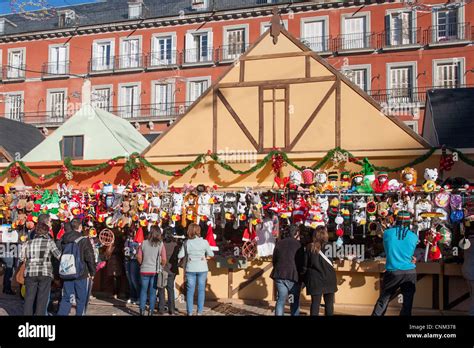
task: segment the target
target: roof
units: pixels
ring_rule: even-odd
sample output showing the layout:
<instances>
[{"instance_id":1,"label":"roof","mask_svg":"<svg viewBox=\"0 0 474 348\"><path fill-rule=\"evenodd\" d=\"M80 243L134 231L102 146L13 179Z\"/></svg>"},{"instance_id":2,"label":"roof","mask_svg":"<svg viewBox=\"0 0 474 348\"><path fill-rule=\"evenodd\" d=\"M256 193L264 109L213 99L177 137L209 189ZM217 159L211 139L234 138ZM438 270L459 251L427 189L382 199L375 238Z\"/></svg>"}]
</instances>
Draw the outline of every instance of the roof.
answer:
<instances>
[{"instance_id":1,"label":"roof","mask_svg":"<svg viewBox=\"0 0 474 348\"><path fill-rule=\"evenodd\" d=\"M16 121L1 117L0 118L0 147L4 149L13 158L17 158L17 152L20 156L23 156L44 140L44 135L35 127L31 125Z\"/></svg>"},{"instance_id":2,"label":"roof","mask_svg":"<svg viewBox=\"0 0 474 348\"><path fill-rule=\"evenodd\" d=\"M436 89L427 91L427 96L425 114L423 129L423 137L434 146L444 145L457 148L474 148L474 88L459 88L455 89Z\"/></svg>"},{"instance_id":3,"label":"roof","mask_svg":"<svg viewBox=\"0 0 474 348\"><path fill-rule=\"evenodd\" d=\"M158 137L159 137L161 133L150 133L148 134L144 134L144 137L151 143Z\"/></svg>"},{"instance_id":4,"label":"roof","mask_svg":"<svg viewBox=\"0 0 474 348\"><path fill-rule=\"evenodd\" d=\"M278 4L290 3L292 1L284 0L280 0L269 3L265 0L219 0L209 1L210 7L198 10L191 7L192 0L143 0L146 7L146 13L145 18L176 17L182 14L197 14L201 13L248 8L267 6ZM105 0L92 3L81 4L61 7L54 9L57 11L61 11L69 9L73 9L79 21L78 26L83 26L128 21L128 6L129 0ZM47 17L43 15L42 20L33 20L26 18L18 13L2 16L12 22L16 26L8 25L5 26L5 34L14 34L59 29L57 12L49 9ZM292 2L304 2L301 0Z\"/></svg>"},{"instance_id":5,"label":"roof","mask_svg":"<svg viewBox=\"0 0 474 348\"><path fill-rule=\"evenodd\" d=\"M134 152L140 152L148 146L149 142L126 120L116 116L104 110L86 104L62 125L49 136L41 143L21 159L29 162L56 161L61 160L61 142L64 136L73 136L84 135L84 160L107 159L123 155L129 155Z\"/></svg>"}]
</instances>

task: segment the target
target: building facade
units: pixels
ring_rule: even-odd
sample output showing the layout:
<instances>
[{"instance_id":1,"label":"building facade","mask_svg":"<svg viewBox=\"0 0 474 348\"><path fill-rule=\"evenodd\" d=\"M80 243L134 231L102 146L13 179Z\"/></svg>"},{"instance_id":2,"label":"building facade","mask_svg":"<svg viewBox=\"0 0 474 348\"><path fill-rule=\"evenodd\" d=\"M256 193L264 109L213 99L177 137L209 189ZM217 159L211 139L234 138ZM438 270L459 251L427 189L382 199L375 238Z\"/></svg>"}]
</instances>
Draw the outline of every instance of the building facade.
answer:
<instances>
[{"instance_id":1,"label":"building facade","mask_svg":"<svg viewBox=\"0 0 474 348\"><path fill-rule=\"evenodd\" d=\"M36 125L47 133L58 127L81 106L81 89L85 78L91 81L93 104L128 120L144 134L160 134L200 96L270 25L272 7L278 5L285 28L384 106L386 113L396 115L417 132L422 132L426 90L433 88L450 88L474 85L474 65L473 30L469 22L474 22L474 5L469 1L424 0L420 2L382 1L341 1L209 0L143 1L110 0L97 3L44 10L42 15L32 13L8 15L0 19L0 56L2 67L0 90L0 115Z\"/></svg>"}]
</instances>

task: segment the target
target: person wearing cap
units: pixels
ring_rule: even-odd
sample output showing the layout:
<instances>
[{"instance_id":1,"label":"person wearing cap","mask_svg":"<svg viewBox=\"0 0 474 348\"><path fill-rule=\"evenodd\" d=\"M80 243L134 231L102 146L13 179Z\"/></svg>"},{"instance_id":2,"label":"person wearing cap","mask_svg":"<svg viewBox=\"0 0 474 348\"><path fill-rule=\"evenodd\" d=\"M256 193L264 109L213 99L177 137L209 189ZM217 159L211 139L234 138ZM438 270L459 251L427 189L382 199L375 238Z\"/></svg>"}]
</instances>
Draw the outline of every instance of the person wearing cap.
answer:
<instances>
[{"instance_id":1,"label":"person wearing cap","mask_svg":"<svg viewBox=\"0 0 474 348\"><path fill-rule=\"evenodd\" d=\"M413 300L416 289L416 265L414 259L414 255L415 249L418 243L418 236L410 229L411 215L408 211L400 211L397 215L397 225L384 231L383 242L386 255L386 260L385 271L381 285L381 293L375 305L372 316L383 316L393 295L394 295L399 288L403 297L403 304L399 315L406 316L410 316L412 310Z\"/></svg>"},{"instance_id":2,"label":"person wearing cap","mask_svg":"<svg viewBox=\"0 0 474 348\"><path fill-rule=\"evenodd\" d=\"M464 252L464 261L462 267L462 273L467 282L468 287L470 296L469 315L472 316L474 315L474 215L465 218L464 225L465 225L464 242L461 246Z\"/></svg>"}]
</instances>

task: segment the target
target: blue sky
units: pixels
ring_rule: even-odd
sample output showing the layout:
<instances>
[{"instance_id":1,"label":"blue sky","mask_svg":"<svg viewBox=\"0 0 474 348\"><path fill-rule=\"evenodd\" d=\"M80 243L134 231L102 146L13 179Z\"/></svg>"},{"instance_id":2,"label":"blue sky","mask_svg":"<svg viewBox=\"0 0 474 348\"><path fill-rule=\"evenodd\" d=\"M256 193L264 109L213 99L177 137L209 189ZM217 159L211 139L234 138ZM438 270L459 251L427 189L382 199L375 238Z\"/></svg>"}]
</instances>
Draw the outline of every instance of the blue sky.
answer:
<instances>
[{"instance_id":1,"label":"blue sky","mask_svg":"<svg viewBox=\"0 0 474 348\"><path fill-rule=\"evenodd\" d=\"M88 3L97 2L97 0L40 0L35 2L42 2L49 5L53 7L58 6L65 6L83 3ZM7 14L13 12L10 4L12 2L9 0L0 0L0 14ZM16 4L23 3L32 2L31 0L14 0ZM36 7L29 7L25 8L28 10L34 10ZM14 7L18 9L18 6Z\"/></svg>"}]
</instances>

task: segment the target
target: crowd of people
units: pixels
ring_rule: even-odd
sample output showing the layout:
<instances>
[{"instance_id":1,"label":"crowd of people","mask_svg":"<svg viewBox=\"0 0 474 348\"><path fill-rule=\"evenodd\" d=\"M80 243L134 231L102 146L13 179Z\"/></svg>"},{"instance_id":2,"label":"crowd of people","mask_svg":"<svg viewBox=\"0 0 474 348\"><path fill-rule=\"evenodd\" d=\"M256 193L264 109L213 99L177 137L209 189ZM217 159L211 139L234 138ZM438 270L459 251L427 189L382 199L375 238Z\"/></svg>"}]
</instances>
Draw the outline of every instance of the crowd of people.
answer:
<instances>
[{"instance_id":1,"label":"crowd of people","mask_svg":"<svg viewBox=\"0 0 474 348\"><path fill-rule=\"evenodd\" d=\"M124 269L128 284L128 302L139 306L139 315L154 315L157 301L157 314L177 314L175 299L175 280L181 268L184 272L187 315L203 315L206 285L209 270L208 261L214 254L208 242L201 235L201 227L197 224L189 224L184 241L176 237L172 227L150 226L141 242L137 241L135 231L130 230L123 240L118 240L106 250L104 260L100 259L92 239L83 229L83 222L76 218L64 224L62 236L52 233L52 224L48 214L41 214L34 229L30 232L27 241L21 245L19 259L7 254L2 260L5 265L3 292L10 295L15 294L12 288L12 277L25 286L24 299L24 314L40 316L51 314L51 302L56 289L60 289L60 299L56 315L61 316L69 315L74 304L76 316L86 314L94 277L106 262L106 273L112 277L115 298L120 294L120 269ZM315 316L319 315L322 299L326 316L334 315L335 295L338 283L332 258L324 252L330 236L326 226L318 226L307 236L303 236L299 225L289 225L281 230L273 254L273 268L271 275L276 287L275 315L283 316L288 301L291 315L296 316L300 314L300 295L303 290L311 299L310 315ZM400 315L411 315L414 295L416 290L416 259L414 255L418 240L417 234L410 227L410 220L400 212L397 224L384 231L383 240L386 257L385 272L382 279L380 296L374 307L372 315L377 316L384 315L390 301L398 290L404 295ZM466 223L463 274L467 281L471 297L469 314L474 316L474 222ZM194 296L197 286L197 310L194 311Z\"/></svg>"}]
</instances>

